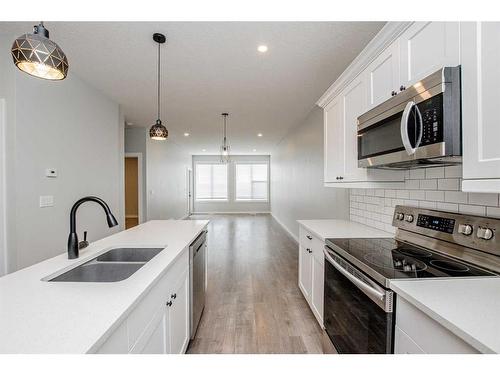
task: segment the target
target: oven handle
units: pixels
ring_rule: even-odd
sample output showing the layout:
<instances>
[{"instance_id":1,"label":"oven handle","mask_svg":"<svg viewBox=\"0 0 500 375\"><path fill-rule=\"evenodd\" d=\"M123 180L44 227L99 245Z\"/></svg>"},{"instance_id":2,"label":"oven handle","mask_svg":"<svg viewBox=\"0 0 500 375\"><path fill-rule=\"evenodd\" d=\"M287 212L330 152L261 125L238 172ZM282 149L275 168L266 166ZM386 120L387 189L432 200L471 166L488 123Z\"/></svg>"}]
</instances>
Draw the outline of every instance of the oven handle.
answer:
<instances>
[{"instance_id":1,"label":"oven handle","mask_svg":"<svg viewBox=\"0 0 500 375\"><path fill-rule=\"evenodd\" d=\"M379 291L370 285L359 279L349 272L331 257L326 248L323 251L326 259L332 266L349 280L361 290L369 297L376 302L378 301L382 302L381 307L385 307L385 301L386 293Z\"/></svg>"},{"instance_id":2,"label":"oven handle","mask_svg":"<svg viewBox=\"0 0 500 375\"><path fill-rule=\"evenodd\" d=\"M415 153L421 142L423 133L423 122L420 110L414 101L411 101L407 103L402 115L400 128L402 141L404 147L408 154L411 155ZM408 122L410 113L414 106L419 119L419 126L420 130L418 138L416 142L415 147L412 147L409 139L408 128Z\"/></svg>"}]
</instances>

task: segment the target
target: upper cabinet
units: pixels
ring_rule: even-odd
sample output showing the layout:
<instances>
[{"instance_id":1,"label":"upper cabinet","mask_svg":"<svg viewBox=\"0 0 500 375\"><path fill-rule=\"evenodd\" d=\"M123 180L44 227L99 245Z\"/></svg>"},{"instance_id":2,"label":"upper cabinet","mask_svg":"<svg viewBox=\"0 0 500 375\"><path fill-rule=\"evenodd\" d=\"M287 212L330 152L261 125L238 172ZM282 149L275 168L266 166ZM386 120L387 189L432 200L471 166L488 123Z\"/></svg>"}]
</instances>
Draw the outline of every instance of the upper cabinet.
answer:
<instances>
[{"instance_id":1,"label":"upper cabinet","mask_svg":"<svg viewBox=\"0 0 500 375\"><path fill-rule=\"evenodd\" d=\"M398 87L400 74L399 71L399 47L398 43L393 43L372 61L366 69L364 73L367 84L368 106L370 108L374 107L388 99L396 93L396 88Z\"/></svg>"},{"instance_id":2,"label":"upper cabinet","mask_svg":"<svg viewBox=\"0 0 500 375\"><path fill-rule=\"evenodd\" d=\"M498 122L498 89L500 85L500 51L498 47L500 43L500 22L463 22L461 26L462 94L462 112L463 138L468 141L463 143L463 177L462 190L467 191L490 192L500 192L500 149L498 141L500 137L500 126Z\"/></svg>"},{"instance_id":3,"label":"upper cabinet","mask_svg":"<svg viewBox=\"0 0 500 375\"><path fill-rule=\"evenodd\" d=\"M325 186L341 187L392 188L404 188L404 171L363 168L358 168L357 141L357 118L363 113L387 100L428 75L445 66L456 66L460 64L460 22L402 22L400 23L388 23L367 46L335 83L328 90L317 103L324 108L324 144Z\"/></svg>"},{"instance_id":4,"label":"upper cabinet","mask_svg":"<svg viewBox=\"0 0 500 375\"><path fill-rule=\"evenodd\" d=\"M398 42L400 50L399 56L400 60L400 75L398 91L407 87L445 66L456 66L460 64L460 22L415 22L399 37Z\"/></svg>"}]
</instances>

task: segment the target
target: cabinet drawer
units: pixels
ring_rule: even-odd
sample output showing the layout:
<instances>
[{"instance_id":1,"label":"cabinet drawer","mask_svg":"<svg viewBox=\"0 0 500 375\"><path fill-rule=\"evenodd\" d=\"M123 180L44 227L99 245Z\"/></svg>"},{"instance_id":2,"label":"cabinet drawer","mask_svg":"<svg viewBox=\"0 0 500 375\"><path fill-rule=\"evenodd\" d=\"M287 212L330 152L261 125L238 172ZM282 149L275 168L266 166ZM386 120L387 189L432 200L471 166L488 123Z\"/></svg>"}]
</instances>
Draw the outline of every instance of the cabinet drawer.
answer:
<instances>
[{"instance_id":1,"label":"cabinet drawer","mask_svg":"<svg viewBox=\"0 0 500 375\"><path fill-rule=\"evenodd\" d=\"M133 347L139 338L151 321L157 312L167 301L177 281L181 275L189 269L189 252L187 247L175 262L166 272L164 276L153 286L147 295L142 298L138 305L131 313L128 318L128 341L129 349Z\"/></svg>"},{"instance_id":2,"label":"cabinet drawer","mask_svg":"<svg viewBox=\"0 0 500 375\"><path fill-rule=\"evenodd\" d=\"M410 337L418 347L420 347L425 353L434 354L447 354L478 353L478 351L436 321L414 306L399 296L398 295L396 309L396 326Z\"/></svg>"},{"instance_id":3,"label":"cabinet drawer","mask_svg":"<svg viewBox=\"0 0 500 375\"><path fill-rule=\"evenodd\" d=\"M305 248L311 248L314 236L308 230L301 226L299 229L299 243Z\"/></svg>"}]
</instances>

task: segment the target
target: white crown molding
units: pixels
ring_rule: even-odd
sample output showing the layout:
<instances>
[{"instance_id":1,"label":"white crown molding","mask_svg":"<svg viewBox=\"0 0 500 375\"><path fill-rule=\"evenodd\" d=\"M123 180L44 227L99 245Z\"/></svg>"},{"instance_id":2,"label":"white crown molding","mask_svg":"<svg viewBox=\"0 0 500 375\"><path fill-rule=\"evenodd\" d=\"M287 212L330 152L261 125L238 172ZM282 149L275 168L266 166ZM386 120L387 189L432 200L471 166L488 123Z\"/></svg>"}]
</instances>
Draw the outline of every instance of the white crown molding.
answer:
<instances>
[{"instance_id":1,"label":"white crown molding","mask_svg":"<svg viewBox=\"0 0 500 375\"><path fill-rule=\"evenodd\" d=\"M402 32L406 30L413 22L388 22L351 63L346 69L318 100L315 104L323 108L358 75L385 49L400 36Z\"/></svg>"}]
</instances>

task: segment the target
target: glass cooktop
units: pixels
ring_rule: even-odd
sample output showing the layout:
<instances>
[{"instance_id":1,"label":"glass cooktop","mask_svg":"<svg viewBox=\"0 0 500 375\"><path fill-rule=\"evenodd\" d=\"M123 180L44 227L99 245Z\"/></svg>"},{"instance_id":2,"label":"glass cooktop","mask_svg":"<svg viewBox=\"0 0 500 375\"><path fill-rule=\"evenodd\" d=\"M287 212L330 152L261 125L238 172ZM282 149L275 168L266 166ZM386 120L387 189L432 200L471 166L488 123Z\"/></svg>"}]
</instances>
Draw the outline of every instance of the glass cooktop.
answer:
<instances>
[{"instance_id":1,"label":"glass cooktop","mask_svg":"<svg viewBox=\"0 0 500 375\"><path fill-rule=\"evenodd\" d=\"M464 262L458 261L452 258L390 238L352 238L348 239L327 239L326 244L339 255L372 276L378 276L384 279L453 277L496 276L494 273L483 270Z\"/></svg>"}]
</instances>

